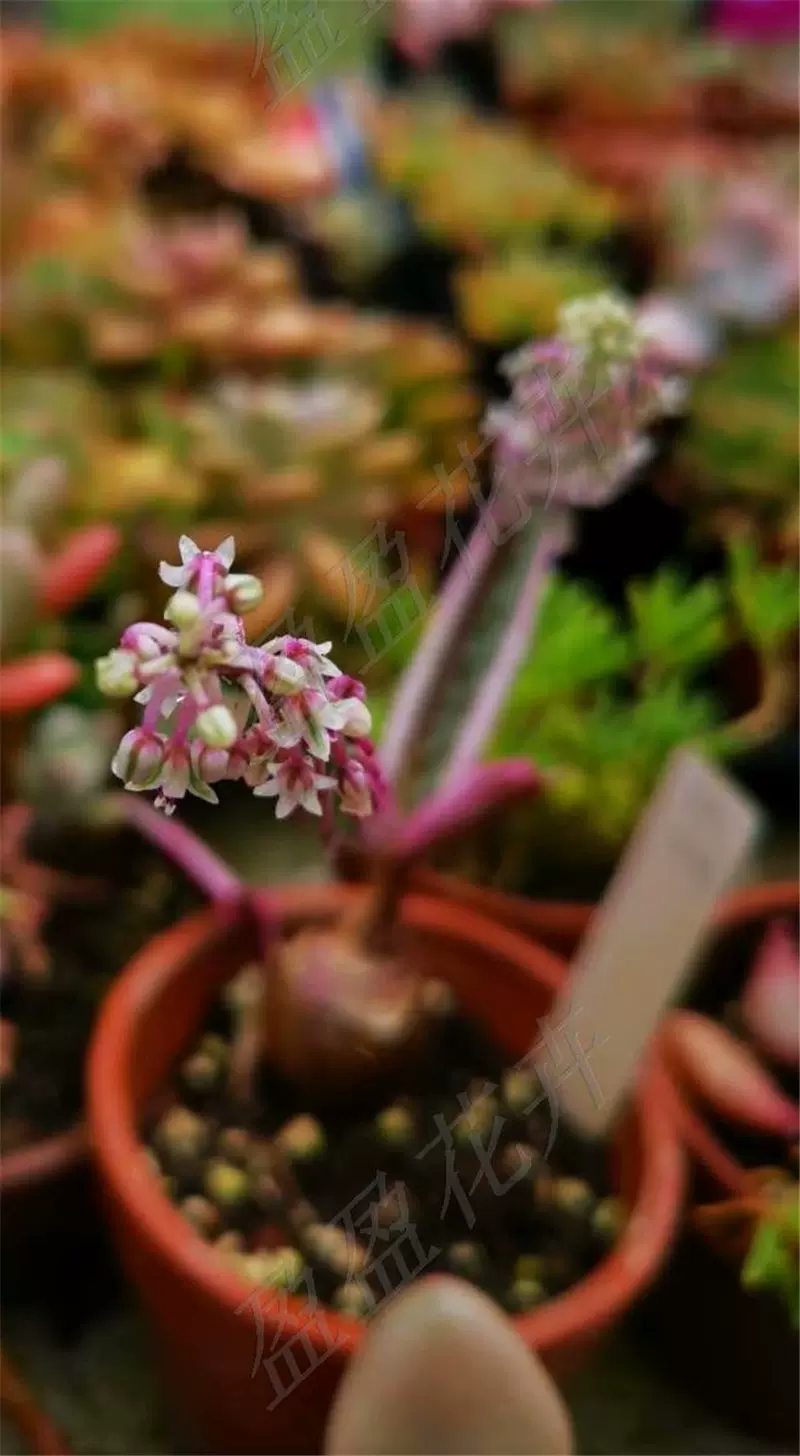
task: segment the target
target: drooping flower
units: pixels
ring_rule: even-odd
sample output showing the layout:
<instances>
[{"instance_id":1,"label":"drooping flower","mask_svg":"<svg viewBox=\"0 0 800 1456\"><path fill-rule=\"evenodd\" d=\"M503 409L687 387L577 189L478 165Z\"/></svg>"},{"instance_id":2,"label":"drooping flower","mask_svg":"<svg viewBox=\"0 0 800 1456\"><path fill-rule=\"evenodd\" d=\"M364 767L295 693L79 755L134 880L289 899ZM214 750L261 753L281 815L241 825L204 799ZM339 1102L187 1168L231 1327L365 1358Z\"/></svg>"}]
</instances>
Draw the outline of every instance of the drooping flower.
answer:
<instances>
[{"instance_id":1,"label":"drooping flower","mask_svg":"<svg viewBox=\"0 0 800 1456\"><path fill-rule=\"evenodd\" d=\"M278 798L276 814L283 819L297 807L321 815L325 802L338 799L343 813L370 814L385 790L368 735L371 724L362 683L341 673L329 656L332 645L284 635L260 647L248 646L240 613L257 606L261 589L255 578L230 572L235 555L231 539L212 552L200 551L188 537L180 538L181 566L161 565L160 576L175 590L164 611L167 625L139 622L126 629L119 647L96 664L100 689L114 697L132 696L144 706L142 725L125 735L113 759L113 770L133 792L156 790L156 805L169 814L187 793L217 804L216 784L242 778L258 796Z\"/></svg>"}]
</instances>

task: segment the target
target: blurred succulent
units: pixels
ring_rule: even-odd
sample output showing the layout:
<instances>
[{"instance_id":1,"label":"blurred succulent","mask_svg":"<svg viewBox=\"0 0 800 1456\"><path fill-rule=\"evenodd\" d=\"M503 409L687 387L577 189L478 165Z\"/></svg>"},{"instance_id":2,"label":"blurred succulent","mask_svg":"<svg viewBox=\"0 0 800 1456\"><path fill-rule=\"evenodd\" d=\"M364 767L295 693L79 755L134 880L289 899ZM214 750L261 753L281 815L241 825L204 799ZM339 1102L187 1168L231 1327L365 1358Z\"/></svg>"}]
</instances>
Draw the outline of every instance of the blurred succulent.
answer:
<instances>
[{"instance_id":1,"label":"blurred succulent","mask_svg":"<svg viewBox=\"0 0 800 1456\"><path fill-rule=\"evenodd\" d=\"M408 199L422 230L442 241L472 253L537 244L555 234L586 244L606 236L619 218L619 206L611 194L583 180L552 155L536 147L513 124L486 120L436 96L423 102L395 103L382 109L377 121L377 166L385 182Z\"/></svg>"},{"instance_id":2,"label":"blurred succulent","mask_svg":"<svg viewBox=\"0 0 800 1456\"><path fill-rule=\"evenodd\" d=\"M423 591L430 569L419 557L427 526L466 501L475 481L467 466L480 447L475 430L479 400L467 374L468 357L460 343L433 327L376 318L367 363L354 350L298 380L283 376L260 382L238 374L224 377L216 387L193 395L144 394L140 401L151 440L148 450L171 457L170 469L203 483L204 512L199 534L204 544L235 530L246 566L263 581L264 599L247 626L254 641L293 609L300 619L311 611L319 634L341 636L342 623L359 624L376 612L386 594L411 572ZM149 560L157 560L164 551L169 520L140 534Z\"/></svg>"},{"instance_id":3,"label":"blurred succulent","mask_svg":"<svg viewBox=\"0 0 800 1456\"><path fill-rule=\"evenodd\" d=\"M15 48L4 82L10 122L8 148L23 155L45 179L64 178L108 195L130 190L153 165L175 153L184 153L190 166L228 187L273 201L293 201L330 184L332 172L321 135L309 131L301 137L290 133L291 102L266 112L271 88L264 67L264 37L257 38L255 57L252 36L209 34L205 28L143 23L108 27L96 36L54 46L45 36L35 44Z\"/></svg>"},{"instance_id":4,"label":"blurred succulent","mask_svg":"<svg viewBox=\"0 0 800 1456\"><path fill-rule=\"evenodd\" d=\"M546 336L553 331L561 304L604 287L608 280L600 270L579 262L532 252L514 252L505 257L491 258L459 270L456 280L459 313L466 332L480 342L501 345L517 342L523 338Z\"/></svg>"},{"instance_id":5,"label":"blurred succulent","mask_svg":"<svg viewBox=\"0 0 800 1456\"><path fill-rule=\"evenodd\" d=\"M598 6L594 0L572 0L567 10L560 6L541 9L511 6L498 29L498 44L503 88L510 103L540 108L545 115L597 125L624 122L646 127L664 121L684 120L692 114L692 99L683 86L684 35L679 46L675 43L681 27L682 4L642 7L626 3Z\"/></svg>"},{"instance_id":6,"label":"blurred succulent","mask_svg":"<svg viewBox=\"0 0 800 1456\"><path fill-rule=\"evenodd\" d=\"M37 346L70 359L85 350L97 362L109 365L157 363L165 374L185 371L193 360L219 364L239 359L264 363L303 357L325 344L325 313L301 298L294 261L284 248L248 246L242 224L234 217L219 214L204 218L156 219L129 201L95 207L89 226L65 238L45 222L37 224L37 236L8 280L5 333L10 354L34 363Z\"/></svg>"},{"instance_id":7,"label":"blurred succulent","mask_svg":"<svg viewBox=\"0 0 800 1456\"><path fill-rule=\"evenodd\" d=\"M58 703L46 709L33 725L24 753L20 771L21 787L27 803L46 804L57 800L59 804L84 803L101 789L107 781L109 757L120 728L115 713L89 712L75 703Z\"/></svg>"},{"instance_id":8,"label":"blurred succulent","mask_svg":"<svg viewBox=\"0 0 800 1456\"><path fill-rule=\"evenodd\" d=\"M794 330L774 337L757 337L736 340L696 384L689 424L680 459L690 491L695 492L711 524L725 532L727 507L764 526L779 526L795 506L798 462L797 409L799 350Z\"/></svg>"},{"instance_id":9,"label":"blurred succulent","mask_svg":"<svg viewBox=\"0 0 800 1456\"><path fill-rule=\"evenodd\" d=\"M65 645L64 618L103 578L119 550L120 540L117 528L107 523L84 527L62 537L48 553L40 546L39 533L44 540L61 514L66 476L57 460L46 457L25 466L12 480L6 494L6 518L0 530L0 584L2 595L0 626L0 715L20 717L74 687L79 675L80 665L60 649ZM6 745L6 758L12 750L10 741Z\"/></svg>"},{"instance_id":10,"label":"blurred succulent","mask_svg":"<svg viewBox=\"0 0 800 1456\"><path fill-rule=\"evenodd\" d=\"M745 168L737 158L735 168L705 167L697 161L692 167L676 170L669 178L667 189L667 250L672 252L671 270L676 281L689 292L698 310L726 325L762 329L779 325L795 308L800 282L797 179L792 173L796 164L793 155L761 156L758 167Z\"/></svg>"},{"instance_id":11,"label":"blurred succulent","mask_svg":"<svg viewBox=\"0 0 800 1456\"><path fill-rule=\"evenodd\" d=\"M102 891L102 885L95 881L52 869L28 857L27 841L33 818L32 808L23 804L4 805L0 818L0 960L7 973L9 957L16 961L26 976L40 978L47 976L50 969L50 957L42 932L54 904L63 899L91 899Z\"/></svg>"}]
</instances>

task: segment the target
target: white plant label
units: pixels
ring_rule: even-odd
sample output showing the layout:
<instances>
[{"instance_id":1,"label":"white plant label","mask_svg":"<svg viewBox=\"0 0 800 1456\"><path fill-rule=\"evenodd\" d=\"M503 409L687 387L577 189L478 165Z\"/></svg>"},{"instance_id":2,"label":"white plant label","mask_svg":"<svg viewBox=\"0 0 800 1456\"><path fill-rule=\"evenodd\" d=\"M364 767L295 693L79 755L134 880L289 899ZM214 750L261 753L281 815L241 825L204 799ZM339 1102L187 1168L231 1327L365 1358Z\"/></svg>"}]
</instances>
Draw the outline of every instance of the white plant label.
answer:
<instances>
[{"instance_id":1,"label":"white plant label","mask_svg":"<svg viewBox=\"0 0 800 1456\"><path fill-rule=\"evenodd\" d=\"M634 1078L640 1058L666 1007L677 997L694 964L717 901L752 846L760 821L757 809L729 778L689 750L679 750L672 758L629 843L615 875L573 963L569 983L546 1019L551 1027L571 1026L570 1051L573 1067L555 1067L551 1039L545 1037L535 1059L543 1084L556 1089L558 1108L570 1126L587 1136L600 1136L609 1128Z\"/></svg>"}]
</instances>

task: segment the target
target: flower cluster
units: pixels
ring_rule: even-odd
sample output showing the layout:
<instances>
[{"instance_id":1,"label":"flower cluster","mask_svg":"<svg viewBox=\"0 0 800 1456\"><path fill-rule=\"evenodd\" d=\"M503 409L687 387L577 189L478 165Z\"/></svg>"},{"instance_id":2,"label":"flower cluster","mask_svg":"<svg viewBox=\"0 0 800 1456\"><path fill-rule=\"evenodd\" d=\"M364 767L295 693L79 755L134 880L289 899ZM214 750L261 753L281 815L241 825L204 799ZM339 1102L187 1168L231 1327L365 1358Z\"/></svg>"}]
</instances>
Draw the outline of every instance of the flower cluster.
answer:
<instances>
[{"instance_id":1,"label":"flower cluster","mask_svg":"<svg viewBox=\"0 0 800 1456\"><path fill-rule=\"evenodd\" d=\"M126 628L119 647L96 663L100 689L111 697L132 697L145 706L142 724L124 735L111 766L129 790L157 790L156 806L169 813L187 792L216 804L215 783L242 778L257 796L277 797L276 816L283 819L298 806L317 816L336 802L345 814L367 817L382 799L382 780L370 734L371 722L362 684L340 672L327 655L331 645L283 635L258 648L247 643L241 616L258 604L262 588L255 577L233 573L234 543L230 537L213 552L200 551L188 537L180 538L181 566L160 565L160 578L174 590L164 612L166 625L143 622Z\"/></svg>"},{"instance_id":2,"label":"flower cluster","mask_svg":"<svg viewBox=\"0 0 800 1456\"><path fill-rule=\"evenodd\" d=\"M634 309L623 299L608 293L567 303L560 311L558 331L554 339L522 348L505 361L505 371L513 387L510 401L489 409L484 427L496 441L495 463L500 491L572 507L602 505L616 494L629 475L647 457L648 447L642 433L653 420L674 406L674 384L659 348L639 324Z\"/></svg>"}]
</instances>

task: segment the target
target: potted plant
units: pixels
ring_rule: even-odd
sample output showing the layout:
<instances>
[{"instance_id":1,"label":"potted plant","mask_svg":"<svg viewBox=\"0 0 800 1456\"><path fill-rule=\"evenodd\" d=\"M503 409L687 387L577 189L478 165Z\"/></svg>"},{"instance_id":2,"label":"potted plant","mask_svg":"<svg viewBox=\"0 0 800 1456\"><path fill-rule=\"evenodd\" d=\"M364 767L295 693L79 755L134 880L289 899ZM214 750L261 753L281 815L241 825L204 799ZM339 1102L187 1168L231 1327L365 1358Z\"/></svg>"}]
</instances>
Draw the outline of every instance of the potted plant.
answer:
<instances>
[{"instance_id":1,"label":"potted plant","mask_svg":"<svg viewBox=\"0 0 800 1456\"><path fill-rule=\"evenodd\" d=\"M374 120L376 164L379 178L393 191L406 198L423 233L468 257L540 245L553 235L566 238L575 245L590 245L607 236L621 220L621 208L612 194L583 180L550 152L534 147L525 135L508 122L483 117L435 98L411 103L392 102L377 111Z\"/></svg>"},{"instance_id":2,"label":"potted plant","mask_svg":"<svg viewBox=\"0 0 800 1456\"><path fill-rule=\"evenodd\" d=\"M736 339L696 384L688 427L676 461L676 487L702 529L729 540L741 523L760 534L767 551L790 557L797 524L793 486L797 459L797 442L793 435L794 384L798 377L798 347L793 332Z\"/></svg>"},{"instance_id":3,"label":"potted plant","mask_svg":"<svg viewBox=\"0 0 800 1456\"><path fill-rule=\"evenodd\" d=\"M677 1112L694 1167L694 1208L669 1274L653 1295L651 1330L675 1370L701 1388L700 1393L761 1438L783 1445L797 1439L797 1132L798 889L792 882L756 886L736 893L721 907L716 938L693 989L690 1009L672 1014L662 1031L665 1050L677 1090Z\"/></svg>"},{"instance_id":4,"label":"potted plant","mask_svg":"<svg viewBox=\"0 0 800 1456\"><path fill-rule=\"evenodd\" d=\"M233 544L205 553L184 537L180 565L160 568L173 590L165 625L138 623L97 669L105 690L145 701L145 719L121 743L114 767L132 790L153 790L168 815L188 792L212 800L225 778L244 778L258 796L276 798L279 818L303 806L331 833L337 808L360 821L375 875L367 891L335 883L249 892L177 822L133 801L135 821L205 889L213 908L169 931L136 959L105 1004L89 1067L92 1134L123 1259L149 1311L178 1401L198 1438L214 1449L309 1449L317 1443L336 1377L382 1295L418 1271L400 1263L392 1276L349 1221L363 1182L380 1233L407 1233L429 1259L488 1286L519 1319L521 1333L560 1369L616 1316L658 1263L680 1199L680 1168L661 1098L659 1067L649 1066L619 1141L622 1204L637 1211L606 1258L591 1241L617 1221L619 1205L600 1201L577 1170L569 1186L576 1232L593 1271L570 1290L577 1270L520 1247L497 1204L476 1228L461 1198L442 1216L425 1175L418 1168L426 1105L444 1127L449 1097L456 1096L456 1134L472 1158L501 1157L507 1178L527 1187L520 1216L527 1221L541 1135L523 1105L512 1144L505 1142L473 1048L489 1036L505 1104L525 1095L512 1078L560 976L560 963L537 947L446 901L404 893L412 867L425 851L538 785L532 765L476 763L523 649L551 558L563 547L568 509L619 489L639 429L661 406L662 375L621 302L604 298L573 307L557 340L516 359L513 403L489 421L497 440L497 488L452 576L400 689L378 761L360 685L334 668L324 647L286 635L258 648L248 645L240 614L258 601L259 582L233 571ZM557 389L556 366L583 392L609 447L597 472L565 414L570 396ZM528 434L545 426L563 467L551 516L542 507L551 483ZM542 368L554 387L546 417L532 387ZM431 1215L446 1235L444 1246L421 1245ZM459 1052L445 1052L441 1036L467 1036ZM492 1254L496 1220L507 1255ZM287 1392L280 1360L297 1372ZM417 807L401 810L412 785Z\"/></svg>"},{"instance_id":5,"label":"potted plant","mask_svg":"<svg viewBox=\"0 0 800 1456\"><path fill-rule=\"evenodd\" d=\"M65 643L62 619L104 578L120 547L118 530L108 523L80 528L50 546L49 555L40 538L53 542L53 526L64 496L65 472L59 459L44 456L17 470L5 493L3 526L0 532L0 557L2 561L2 636L0 640L0 714L4 720L2 768L4 794L13 793L28 716L72 688L78 680L81 666L60 648Z\"/></svg>"}]
</instances>

